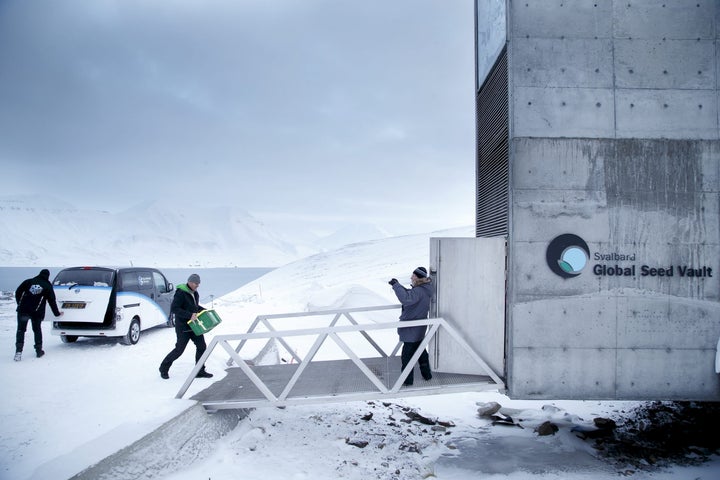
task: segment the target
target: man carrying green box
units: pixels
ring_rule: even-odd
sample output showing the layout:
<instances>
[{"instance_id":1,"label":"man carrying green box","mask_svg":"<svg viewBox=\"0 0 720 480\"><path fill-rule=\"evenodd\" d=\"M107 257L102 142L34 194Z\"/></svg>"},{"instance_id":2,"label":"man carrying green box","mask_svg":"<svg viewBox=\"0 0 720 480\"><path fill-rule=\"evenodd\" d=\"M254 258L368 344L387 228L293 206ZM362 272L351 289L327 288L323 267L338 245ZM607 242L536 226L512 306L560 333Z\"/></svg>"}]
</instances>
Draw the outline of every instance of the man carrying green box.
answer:
<instances>
[{"instance_id":1,"label":"man carrying green box","mask_svg":"<svg viewBox=\"0 0 720 480\"><path fill-rule=\"evenodd\" d=\"M177 340L175 347L163 360L159 368L160 374L163 379L169 379L169 370L173 362L182 355L187 345L191 341L196 345L195 361L198 362L207 348L203 334L196 334L187 323L197 318L197 314L206 309L199 304L199 294L197 290L200 284L200 277L196 274L190 274L186 284L181 284L177 286L174 298L171 307L171 312L175 319L175 329ZM200 378L210 378L214 375L206 371L204 365L196 376Z\"/></svg>"}]
</instances>

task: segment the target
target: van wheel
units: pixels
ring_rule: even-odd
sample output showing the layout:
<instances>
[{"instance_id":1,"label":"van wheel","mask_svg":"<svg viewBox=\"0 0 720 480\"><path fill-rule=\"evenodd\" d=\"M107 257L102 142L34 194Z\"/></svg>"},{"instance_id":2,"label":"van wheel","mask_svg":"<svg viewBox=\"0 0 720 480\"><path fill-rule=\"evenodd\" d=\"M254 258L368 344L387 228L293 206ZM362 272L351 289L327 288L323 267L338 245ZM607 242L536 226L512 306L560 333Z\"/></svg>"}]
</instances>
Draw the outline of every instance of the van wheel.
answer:
<instances>
[{"instance_id":1,"label":"van wheel","mask_svg":"<svg viewBox=\"0 0 720 480\"><path fill-rule=\"evenodd\" d=\"M140 322L137 318L132 320L130 326L126 335L122 338L121 342L126 345L134 345L138 343L140 336L141 331L140 328Z\"/></svg>"},{"instance_id":2,"label":"van wheel","mask_svg":"<svg viewBox=\"0 0 720 480\"><path fill-rule=\"evenodd\" d=\"M78 337L79 336L71 335L61 335L61 341L64 343L73 343L77 341Z\"/></svg>"}]
</instances>

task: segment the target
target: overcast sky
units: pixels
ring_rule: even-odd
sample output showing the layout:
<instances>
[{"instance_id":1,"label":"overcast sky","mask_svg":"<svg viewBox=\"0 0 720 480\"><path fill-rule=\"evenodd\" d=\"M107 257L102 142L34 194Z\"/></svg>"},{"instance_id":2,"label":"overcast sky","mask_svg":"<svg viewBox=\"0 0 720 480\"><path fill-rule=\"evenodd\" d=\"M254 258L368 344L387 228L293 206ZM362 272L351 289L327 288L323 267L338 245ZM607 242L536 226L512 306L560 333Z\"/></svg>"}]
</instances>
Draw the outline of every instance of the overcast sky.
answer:
<instances>
[{"instance_id":1,"label":"overcast sky","mask_svg":"<svg viewBox=\"0 0 720 480\"><path fill-rule=\"evenodd\" d=\"M310 228L342 221L375 223L397 235L474 224L474 196L473 1L463 0L0 0L0 163L2 167L2 195L49 194L78 206L120 211L147 200L166 200L181 207L183 203L234 205L268 221L301 220Z\"/></svg>"}]
</instances>

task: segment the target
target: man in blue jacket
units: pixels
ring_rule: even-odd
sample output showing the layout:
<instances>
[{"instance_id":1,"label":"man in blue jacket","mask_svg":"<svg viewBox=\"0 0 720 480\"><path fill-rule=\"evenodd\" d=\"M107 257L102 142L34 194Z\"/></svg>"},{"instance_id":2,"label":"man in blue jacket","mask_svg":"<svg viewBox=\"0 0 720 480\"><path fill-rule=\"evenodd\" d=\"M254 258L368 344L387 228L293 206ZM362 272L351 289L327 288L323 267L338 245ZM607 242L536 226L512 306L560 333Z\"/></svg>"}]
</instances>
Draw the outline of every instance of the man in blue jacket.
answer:
<instances>
[{"instance_id":1,"label":"man in blue jacket","mask_svg":"<svg viewBox=\"0 0 720 480\"><path fill-rule=\"evenodd\" d=\"M412 288L407 289L399 283L397 279L393 278L389 282L402 306L400 321L420 320L428 318L429 310L433 293L432 281L428 276L427 270L422 266L415 269L411 277ZM401 357L402 369L404 370L425 336L427 328L426 326L398 327L399 340L403 342ZM432 377L427 350L423 349L418 361L421 373L425 380L430 380ZM412 385L414 377L412 369L402 385Z\"/></svg>"},{"instance_id":2,"label":"man in blue jacket","mask_svg":"<svg viewBox=\"0 0 720 480\"><path fill-rule=\"evenodd\" d=\"M171 312L174 316L177 341L175 347L163 360L159 368L160 374L163 379L169 379L169 370L173 362L182 355L187 345L191 341L196 345L195 361L198 362L207 348L204 336L195 334L187 322L197 317L197 313L206 309L199 304L199 294L197 290L200 284L200 277L196 274L191 274L188 279L187 284L178 285L171 306ZM204 365L196 376L200 378L210 378L214 376L205 370Z\"/></svg>"},{"instance_id":3,"label":"man in blue jacket","mask_svg":"<svg viewBox=\"0 0 720 480\"><path fill-rule=\"evenodd\" d=\"M38 358L45 354L42 348L43 342L41 324L45 316L46 303L50 305L53 313L56 317L62 316L64 312L59 311L53 288L49 280L50 271L43 268L37 276L23 281L16 290L15 295L17 306L17 324L15 361L21 361L24 344L24 340L28 322L31 322L34 337L36 354Z\"/></svg>"}]
</instances>

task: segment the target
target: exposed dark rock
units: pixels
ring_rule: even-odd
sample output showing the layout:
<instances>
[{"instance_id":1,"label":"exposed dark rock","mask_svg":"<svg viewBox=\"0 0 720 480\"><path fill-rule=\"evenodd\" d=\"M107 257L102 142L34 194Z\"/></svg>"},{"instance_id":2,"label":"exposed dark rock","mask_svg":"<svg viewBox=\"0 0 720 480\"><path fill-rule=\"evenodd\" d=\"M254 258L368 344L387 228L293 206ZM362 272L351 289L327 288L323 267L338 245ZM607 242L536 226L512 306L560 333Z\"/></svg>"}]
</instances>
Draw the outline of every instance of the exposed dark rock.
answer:
<instances>
[{"instance_id":1,"label":"exposed dark rock","mask_svg":"<svg viewBox=\"0 0 720 480\"><path fill-rule=\"evenodd\" d=\"M514 419L510 416L504 415L499 412L489 417L492 419L492 425L515 426L520 428L524 428L520 424L516 423Z\"/></svg>"},{"instance_id":2,"label":"exposed dark rock","mask_svg":"<svg viewBox=\"0 0 720 480\"><path fill-rule=\"evenodd\" d=\"M549 421L546 421L541 424L534 430L538 435L542 436L553 435L559 430L558 426Z\"/></svg>"},{"instance_id":3,"label":"exposed dark rock","mask_svg":"<svg viewBox=\"0 0 720 480\"><path fill-rule=\"evenodd\" d=\"M347 444L360 448L365 448L369 443L368 441L364 440L356 439L352 439L346 438L346 444Z\"/></svg>"},{"instance_id":4,"label":"exposed dark rock","mask_svg":"<svg viewBox=\"0 0 720 480\"><path fill-rule=\"evenodd\" d=\"M412 453L422 453L421 449L420 448L417 443L411 442L413 443L402 443L399 448L401 450L406 451Z\"/></svg>"},{"instance_id":5,"label":"exposed dark rock","mask_svg":"<svg viewBox=\"0 0 720 480\"><path fill-rule=\"evenodd\" d=\"M699 464L705 461L713 454L720 454L720 402L649 402L625 414L617 420L617 425L614 429L610 428L611 435L595 439L595 447L602 455L616 460L618 464L631 465L637 469L644 470L673 463L678 464Z\"/></svg>"},{"instance_id":6,"label":"exposed dark rock","mask_svg":"<svg viewBox=\"0 0 720 480\"><path fill-rule=\"evenodd\" d=\"M602 418L602 417L593 418L593 422L596 427L600 429L613 430L617 428L617 425L615 421L611 419Z\"/></svg>"},{"instance_id":7,"label":"exposed dark rock","mask_svg":"<svg viewBox=\"0 0 720 480\"><path fill-rule=\"evenodd\" d=\"M410 410L405 412L406 416L412 421L416 421L426 425L435 425L437 422L414 411Z\"/></svg>"}]
</instances>

